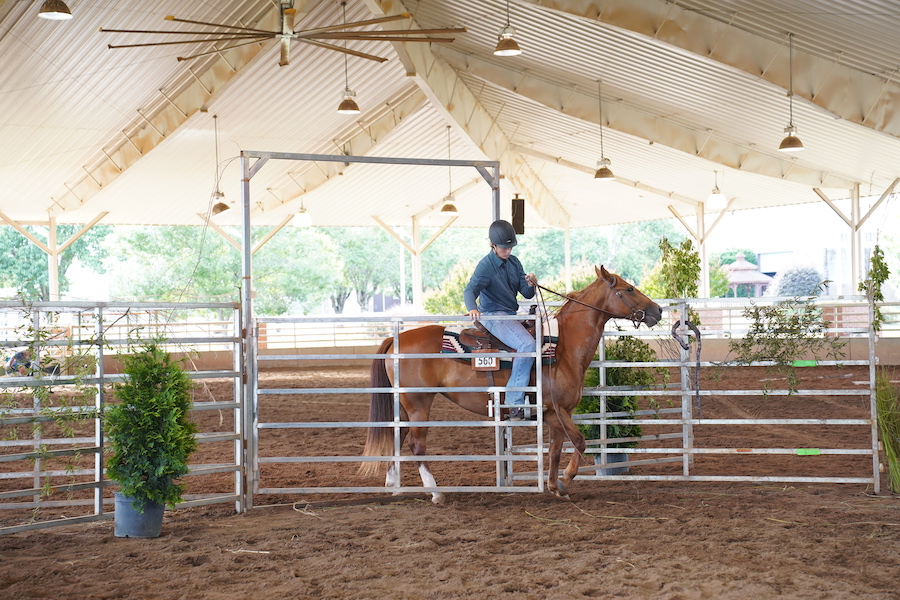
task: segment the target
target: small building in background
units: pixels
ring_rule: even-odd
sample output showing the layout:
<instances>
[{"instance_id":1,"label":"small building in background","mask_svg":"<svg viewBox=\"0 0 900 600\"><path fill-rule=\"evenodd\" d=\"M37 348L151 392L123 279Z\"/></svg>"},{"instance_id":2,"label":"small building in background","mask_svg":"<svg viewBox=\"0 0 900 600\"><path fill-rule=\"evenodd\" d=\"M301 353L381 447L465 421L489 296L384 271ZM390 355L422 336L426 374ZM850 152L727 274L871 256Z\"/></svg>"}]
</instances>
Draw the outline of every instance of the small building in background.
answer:
<instances>
[{"instance_id":1,"label":"small building in background","mask_svg":"<svg viewBox=\"0 0 900 600\"><path fill-rule=\"evenodd\" d=\"M743 253L739 251L734 262L724 267L727 272L729 290L728 297L759 297L763 295L768 287L773 281L773 277L760 272L757 266L747 261Z\"/></svg>"}]
</instances>

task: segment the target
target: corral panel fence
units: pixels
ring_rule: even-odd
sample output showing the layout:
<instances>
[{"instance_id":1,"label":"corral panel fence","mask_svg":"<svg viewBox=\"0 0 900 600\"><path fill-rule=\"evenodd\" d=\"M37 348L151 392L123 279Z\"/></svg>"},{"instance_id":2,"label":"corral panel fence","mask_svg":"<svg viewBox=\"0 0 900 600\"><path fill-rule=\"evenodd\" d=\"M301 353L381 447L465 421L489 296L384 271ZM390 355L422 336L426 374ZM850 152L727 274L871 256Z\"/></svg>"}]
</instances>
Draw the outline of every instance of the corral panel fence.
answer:
<instances>
[{"instance_id":1,"label":"corral panel fence","mask_svg":"<svg viewBox=\"0 0 900 600\"><path fill-rule=\"evenodd\" d=\"M595 463L582 466L580 479L856 483L879 489L879 464L874 402L875 336L870 329L871 313L864 297L821 299L815 302L828 326L824 334L845 340L844 356L829 360L800 357L791 368L824 367L863 369L865 376L848 387L832 388L818 384L809 389L788 387L771 362L735 363L727 345L746 334L750 321L744 312L751 303L774 305L789 298L692 300L690 306L669 300L664 321L649 331L611 320L603 341L634 335L650 344L660 357L657 362L635 363L605 359L603 342L591 367L605 371L613 368L660 369L668 371L666 382L651 389L597 387L584 390L586 394L599 396L638 395L644 404L633 413L576 414L579 425L598 425L602 433L608 425L629 423L642 426L641 437L623 439L589 438L588 457L595 456ZM542 428L509 428L504 421L431 421L419 424L433 429L469 427L490 427L499 432L493 454L448 455L430 454L421 458L435 464L448 461L496 461L496 480L487 486L462 485L433 488L409 485L391 487L358 485L352 474L361 459L359 451L369 423L363 413L371 387L268 389L258 385L256 413L247 418L255 424L253 494L373 493L490 490L526 492L541 491L546 474L540 458L545 452ZM307 367L332 360L367 366L376 356L371 348L400 331L438 320L454 330L468 319L443 316L390 317L350 318L259 319L260 365L288 364ZM352 456L285 456L258 451L266 437L282 429L332 431L335 436L352 436L361 442ZM357 405L356 419L344 422L271 421L259 416L269 398L301 403L304 397L322 400L331 393ZM295 469L294 485L267 485L265 472L285 463L314 465L313 469ZM759 386L727 389L730 371L749 368L760 372ZM731 447L727 443L738 429L745 440L774 427L788 435L783 440L764 439ZM791 409L793 399L815 396L822 410L798 417ZM709 418L701 409L712 402L732 404L736 418ZM887 324L881 337L894 338L898 328L896 305L883 304ZM680 321L689 308L699 313L701 323L695 332ZM299 347L333 347L333 352L298 353L278 350ZM406 462L421 459L406 455L397 442L391 461ZM704 473L714 461L720 474L724 460L728 475ZM822 461L829 461L830 476L820 475ZM410 424L396 418L393 425L397 430ZM396 386L392 392L414 391ZM499 395L500 388L483 391ZM399 354L398 359L419 357ZM702 356L698 355L698 332ZM624 453L627 465L619 463Z\"/></svg>"},{"instance_id":2,"label":"corral panel fence","mask_svg":"<svg viewBox=\"0 0 900 600\"><path fill-rule=\"evenodd\" d=\"M190 417L199 425L198 449L192 458L183 507L233 501L240 511L243 507L242 406L240 308L237 303L164 303L0 302L0 346L6 359L27 348L33 352L32 364L24 376L16 372L0 377L0 509L0 534L108 518L113 515L113 485L105 476L103 423L100 417L107 402L113 401L110 385L122 381L117 357L152 339L164 339L162 346L176 357L183 357L190 378L197 380L201 391L196 392ZM231 381L229 392L218 397L205 393L207 381ZM216 462L203 462L206 456L217 456ZM208 357L217 357L212 367ZM233 457L222 462L222 454Z\"/></svg>"},{"instance_id":3,"label":"corral panel fence","mask_svg":"<svg viewBox=\"0 0 900 600\"><path fill-rule=\"evenodd\" d=\"M501 393L508 388L501 385L477 387L413 387L396 377L409 359L445 360L452 355L437 353L414 353L397 343L401 332L438 321L451 331L472 325L468 317L436 316L381 316L349 317L257 318L256 384L247 419L251 434L248 444L251 463L249 482L253 495L494 491L543 491L543 481L515 482L512 477L514 463L532 462L532 470L543 470L543 420L514 422L501 420ZM287 365L313 370L322 364L341 364L367 374L370 363L377 358L391 359L395 384L389 389L355 384L367 379L318 383L314 388L299 384L288 388L269 387L259 372ZM402 419L399 401L401 392L484 392L489 416L472 418L469 413L454 418L412 422ZM362 481L354 474L361 461L391 462L408 477L419 478L412 463L423 460L431 464L466 463L477 473L467 485L440 485L440 466L434 467L437 487L403 484L399 477L395 485ZM412 457L400 444L400 430L412 425L447 431L450 436L464 428L482 430L482 453L431 454ZM360 457L367 428L374 425L392 428L394 436L393 452L383 457ZM372 423L368 418L368 395L386 390L394 395L393 421ZM346 408L347 419L339 421L303 419L304 415L316 414L315 404L338 404ZM534 451L510 453L513 430L528 431ZM327 448L355 447L353 456L318 450L316 455L308 453L323 444L305 444L303 440L331 436ZM391 338L394 344L390 354L375 354L382 341ZM288 348L316 348L330 345L332 351L296 352ZM541 382L538 376L536 385L520 389L540 395ZM517 317L484 317L488 319L536 319L525 315ZM285 415L299 415L303 420L284 420ZM542 338L538 321L537 340ZM509 353L498 352L498 356L509 357ZM530 355L538 356L538 346Z\"/></svg>"},{"instance_id":4,"label":"corral panel fence","mask_svg":"<svg viewBox=\"0 0 900 600\"><path fill-rule=\"evenodd\" d=\"M672 333L661 337L652 331L606 329L605 340L634 335L653 346L660 360L652 363L605 360L603 341L598 350L599 358L590 365L600 370L600 386L583 390L587 397L639 396L641 403L634 412L576 414L576 423L599 426L600 436L588 441L588 451L604 469L584 466L580 477L587 479L774 482L785 483L850 483L868 485L877 493L880 488L879 449L875 402L876 334L871 329L872 309L863 297L818 300L815 304L827 326L820 336L835 338L843 345L837 357L798 356L788 365L767 361L739 362L730 344L746 336L752 322L744 312L750 306L778 306L791 298L761 298L746 300L691 300L689 305L668 300L667 319L655 328ZM664 382L646 388L603 386L605 373L615 368L665 370ZM608 425L640 425L644 436L609 440L604 434ZM758 378L753 386L729 387L729 377L737 370L752 369ZM895 337L898 323L896 305L883 304L888 339ZM813 412L798 414L793 408L801 397L815 399ZM691 310L698 314L700 324L695 332L680 319ZM726 418L711 418L708 413L713 406L730 415ZM831 368L826 375L805 375L814 367ZM537 473L522 473L516 478L533 479ZM533 449L526 445L513 449L529 452Z\"/></svg>"},{"instance_id":5,"label":"corral panel fence","mask_svg":"<svg viewBox=\"0 0 900 600\"><path fill-rule=\"evenodd\" d=\"M103 474L103 438L99 415L116 376L114 355L132 343L163 335L171 351L187 355L194 380L229 380L233 391L226 396L195 397L194 418L214 423L200 430L197 463L191 465L186 506L233 501L239 511L252 506L253 494L436 491L460 491L491 488L512 491L541 491L545 472L542 421L515 426L499 420L498 404L502 388L488 388L495 409L490 420L459 416L426 424L453 437L454 431L483 430L485 453L436 454L425 458L438 464L452 461L492 466L474 484L441 488L354 486L348 475L359 464L370 388L345 384L268 390L259 366L369 365L380 342L406 329L437 321L457 328L465 318L424 316L333 317L296 319L268 318L256 320L248 344L242 345L240 308L237 304L99 303L42 303L0 302L0 342L6 358L23 347L34 347L38 357L58 366L59 372L0 378L4 387L0 421L0 533L111 517L112 492ZM670 378L652 389L587 389L587 394L637 394L643 403L634 414L580 414L581 424L606 426L624 418L643 427L642 436L633 440L591 439L587 454L600 456L596 464L585 466L579 478L859 483L878 488L878 445L874 407L874 369L879 355L897 364L891 344L900 338L898 303L879 303L886 322L878 336L868 329L872 317L864 297L819 299L816 303L830 323L827 334L847 339L847 355L836 361L815 361L816 367L860 367L870 375L850 386L788 389L765 371L773 365L758 363L760 386L729 389L728 371L742 367L729 363L728 344L744 335L749 324L744 311L752 303L778 302L784 299L731 299L691 300L690 308L701 314L699 358L695 333L678 322L688 308L671 301L663 322L649 331L611 322L604 340L631 335L646 340L659 352L658 362L635 364L606 360L602 343L594 367L604 370L619 366L667 370ZM348 421L312 422L302 416L302 402L331 402L335 399L355 404L356 416ZM729 446L729 431L773 427L787 433L787 439ZM303 436L327 433L346 441L321 456L303 456ZM791 398L814 396L832 413L791 415ZM203 462L204 448L228 446L235 460ZM290 421L266 411L269 400L301 409ZM742 418L712 418L703 410L717 403L730 405ZM729 461L729 476L703 474L709 460ZM822 460L836 461L845 474L822 477L816 471ZM279 432L293 437L268 449L266 438ZM397 445L389 460L399 465L411 461ZM853 432L839 444L828 444L835 430ZM742 468L771 460L771 465L745 475ZM194 495L191 482L215 478ZM627 472L609 456L626 454ZM12 516L25 511L29 516L17 524ZM613 445L630 441L638 444L620 450ZM397 420L389 424L397 431L407 423ZM243 365L247 365L246 387L242 384Z\"/></svg>"}]
</instances>

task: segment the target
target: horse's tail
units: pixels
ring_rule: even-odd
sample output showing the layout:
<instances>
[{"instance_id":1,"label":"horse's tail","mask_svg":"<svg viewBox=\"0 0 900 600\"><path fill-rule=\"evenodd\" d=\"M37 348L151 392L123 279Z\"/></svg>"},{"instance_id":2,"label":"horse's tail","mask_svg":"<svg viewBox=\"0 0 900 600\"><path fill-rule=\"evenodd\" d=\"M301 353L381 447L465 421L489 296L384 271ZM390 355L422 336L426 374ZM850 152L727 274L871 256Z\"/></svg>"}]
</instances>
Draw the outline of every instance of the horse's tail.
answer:
<instances>
[{"instance_id":1,"label":"horse's tail","mask_svg":"<svg viewBox=\"0 0 900 600\"><path fill-rule=\"evenodd\" d=\"M393 427L369 427L365 446L362 456L386 456L391 454L393 450ZM375 422L392 421L394 417L393 410L393 393L388 392L372 392L370 401L369 420ZM386 371L386 362L384 358L373 359L370 369L370 385L374 388L390 388L391 384ZM385 462L377 461L366 461L361 463L358 473L363 476L371 476L379 474ZM389 337L381 345L378 350L378 354L386 354L394 341Z\"/></svg>"}]
</instances>

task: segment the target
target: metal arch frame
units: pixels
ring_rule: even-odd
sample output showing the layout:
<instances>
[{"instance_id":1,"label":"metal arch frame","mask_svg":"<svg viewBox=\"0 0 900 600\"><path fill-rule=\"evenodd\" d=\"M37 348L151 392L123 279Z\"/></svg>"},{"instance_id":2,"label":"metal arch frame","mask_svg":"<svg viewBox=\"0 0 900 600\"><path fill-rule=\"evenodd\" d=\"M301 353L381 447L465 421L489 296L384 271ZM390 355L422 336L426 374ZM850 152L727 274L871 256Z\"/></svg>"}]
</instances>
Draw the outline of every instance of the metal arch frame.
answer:
<instances>
[{"instance_id":1,"label":"metal arch frame","mask_svg":"<svg viewBox=\"0 0 900 600\"><path fill-rule=\"evenodd\" d=\"M241 314L241 334L243 346L243 363L245 378L243 383L245 398L251 398L253 384L257 377L256 348L256 334L253 327L252 292L252 240L250 206L250 181L269 160L279 160L409 165L474 167L492 188L492 220L500 219L500 182L499 161L482 161L365 156L311 154L246 150L240 152L242 229ZM247 407L254 403L248 401L245 405L245 424L249 427L255 427L255 417ZM244 464L247 464L249 448L244 447ZM250 159L257 159L252 164Z\"/></svg>"},{"instance_id":2,"label":"metal arch frame","mask_svg":"<svg viewBox=\"0 0 900 600\"><path fill-rule=\"evenodd\" d=\"M251 288L252 276L251 256L252 252L251 235L250 198L250 181L269 160L282 160L330 162L394 164L400 165L451 166L474 167L491 187L493 221L500 218L500 182L499 161L479 161L440 159L418 159L414 158L332 155L258 151L240 151L241 177L242 231L242 301L244 309L242 313L244 336L251 330L252 316L252 292ZM257 159L251 166L250 159ZM247 362L248 367L253 362Z\"/></svg>"}]
</instances>

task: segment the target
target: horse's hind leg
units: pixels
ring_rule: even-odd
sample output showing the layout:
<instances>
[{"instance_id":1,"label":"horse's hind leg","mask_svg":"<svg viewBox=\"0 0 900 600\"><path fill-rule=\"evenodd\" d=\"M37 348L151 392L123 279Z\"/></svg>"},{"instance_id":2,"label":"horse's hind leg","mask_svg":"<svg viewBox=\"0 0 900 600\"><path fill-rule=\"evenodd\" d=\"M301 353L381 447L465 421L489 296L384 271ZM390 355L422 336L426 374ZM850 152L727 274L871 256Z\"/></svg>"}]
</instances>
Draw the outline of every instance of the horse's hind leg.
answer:
<instances>
[{"instance_id":1,"label":"horse's hind leg","mask_svg":"<svg viewBox=\"0 0 900 600\"><path fill-rule=\"evenodd\" d=\"M409 446L413 455L419 456L427 454L426 445L427 427L414 427L410 429L410 435L408 439ZM417 463L420 476L424 487L437 487L436 481L426 462L422 461ZM432 502L439 505L445 503L445 495L436 491L432 493Z\"/></svg>"},{"instance_id":2,"label":"horse's hind leg","mask_svg":"<svg viewBox=\"0 0 900 600\"><path fill-rule=\"evenodd\" d=\"M407 394L405 406L411 422L428 420L430 416L430 409L434 399L434 394ZM407 440L411 453L415 456L423 456L427 454L426 441L428 427L410 427ZM417 463L420 476L424 487L437 487L435 479L426 462L422 461ZM446 501L444 494L439 492L432 492L432 503L437 504L442 504Z\"/></svg>"}]
</instances>

